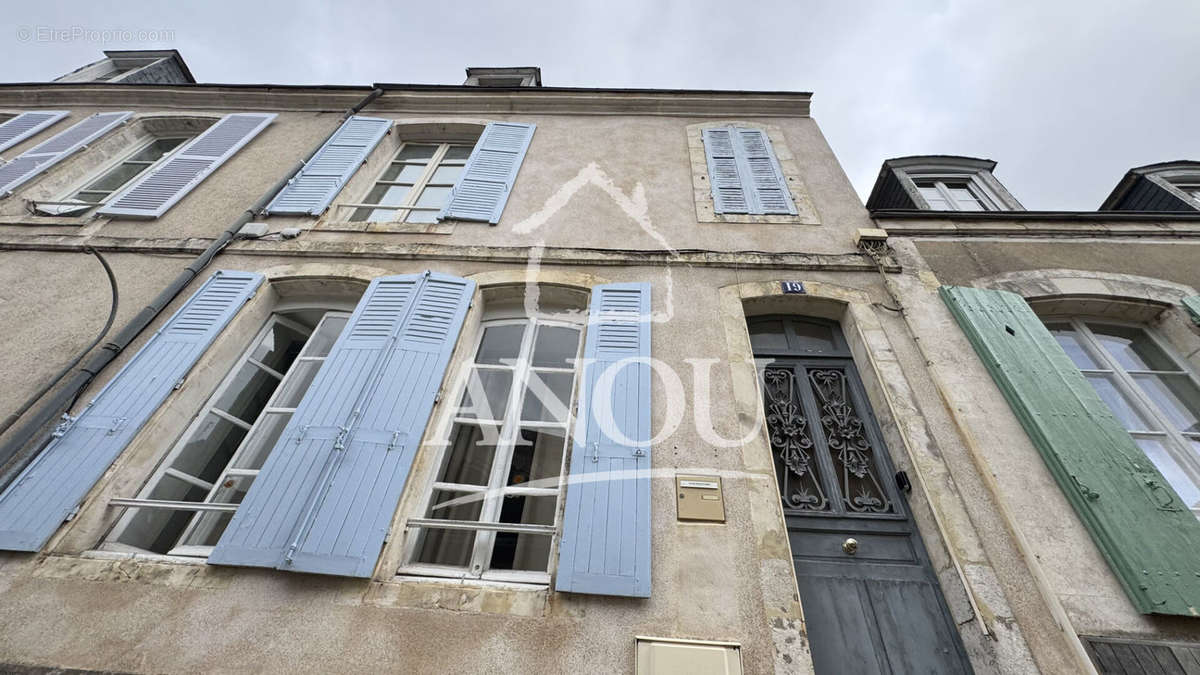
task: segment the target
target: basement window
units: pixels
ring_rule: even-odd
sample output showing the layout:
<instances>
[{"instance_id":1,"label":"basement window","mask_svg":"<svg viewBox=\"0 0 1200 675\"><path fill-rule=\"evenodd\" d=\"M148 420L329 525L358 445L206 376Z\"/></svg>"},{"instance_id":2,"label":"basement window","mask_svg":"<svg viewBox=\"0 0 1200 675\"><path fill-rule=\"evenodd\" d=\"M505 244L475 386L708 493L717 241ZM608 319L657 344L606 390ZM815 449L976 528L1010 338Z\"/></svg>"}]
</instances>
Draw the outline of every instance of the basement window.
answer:
<instances>
[{"instance_id":1,"label":"basement window","mask_svg":"<svg viewBox=\"0 0 1200 675\"><path fill-rule=\"evenodd\" d=\"M274 314L157 469L135 500L121 500L129 507L101 549L205 558L209 555L237 509L347 321L349 313L337 311L307 310Z\"/></svg>"}]
</instances>

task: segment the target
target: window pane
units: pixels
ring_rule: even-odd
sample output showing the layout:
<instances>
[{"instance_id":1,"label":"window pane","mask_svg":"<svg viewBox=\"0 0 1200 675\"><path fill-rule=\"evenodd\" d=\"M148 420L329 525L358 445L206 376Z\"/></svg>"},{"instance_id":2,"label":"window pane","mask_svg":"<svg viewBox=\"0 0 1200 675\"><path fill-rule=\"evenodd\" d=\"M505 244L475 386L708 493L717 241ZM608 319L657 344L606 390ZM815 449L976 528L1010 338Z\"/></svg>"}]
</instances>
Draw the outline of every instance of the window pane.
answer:
<instances>
[{"instance_id":1,"label":"window pane","mask_svg":"<svg viewBox=\"0 0 1200 675\"><path fill-rule=\"evenodd\" d=\"M496 535L490 566L492 569L536 571L547 571L551 544L551 536L521 533L501 532Z\"/></svg>"},{"instance_id":2,"label":"window pane","mask_svg":"<svg viewBox=\"0 0 1200 675\"><path fill-rule=\"evenodd\" d=\"M250 423L254 422L279 384L281 380L248 361L242 367L223 394L214 403L214 407Z\"/></svg>"},{"instance_id":3,"label":"window pane","mask_svg":"<svg viewBox=\"0 0 1200 675\"><path fill-rule=\"evenodd\" d=\"M385 205L403 205L412 187L407 185L376 185L368 194L363 203ZM387 211L384 213L394 214L394 211Z\"/></svg>"},{"instance_id":4,"label":"window pane","mask_svg":"<svg viewBox=\"0 0 1200 675\"><path fill-rule=\"evenodd\" d=\"M1095 374L1084 375L1100 397L1113 413L1124 429L1129 430L1147 430L1156 428L1149 425L1144 418L1134 409L1126 396L1119 391L1111 375Z\"/></svg>"},{"instance_id":5,"label":"window pane","mask_svg":"<svg viewBox=\"0 0 1200 675\"><path fill-rule=\"evenodd\" d=\"M326 316L316 331L309 340L302 355L309 357L323 357L328 354L333 344L343 331L347 321L347 317L341 316Z\"/></svg>"},{"instance_id":6,"label":"window pane","mask_svg":"<svg viewBox=\"0 0 1200 675\"><path fill-rule=\"evenodd\" d=\"M822 324L805 321L791 321L791 325L797 342L792 347L808 353L828 353L836 351L832 327L826 324Z\"/></svg>"},{"instance_id":7,"label":"window pane","mask_svg":"<svg viewBox=\"0 0 1200 675\"><path fill-rule=\"evenodd\" d=\"M469 377L465 394L459 412L460 416L483 419L498 420L502 419L507 409L507 404L512 383L512 372L508 370L489 370L475 369Z\"/></svg>"},{"instance_id":8,"label":"window pane","mask_svg":"<svg viewBox=\"0 0 1200 675\"><path fill-rule=\"evenodd\" d=\"M120 187L142 172L146 167L142 165L123 163L114 167L97 179L85 187L90 191L101 191L110 192Z\"/></svg>"},{"instance_id":9,"label":"window pane","mask_svg":"<svg viewBox=\"0 0 1200 675\"><path fill-rule=\"evenodd\" d=\"M550 429L546 430L522 429L519 437L513 449L511 464L506 484L545 488L557 488L561 473L563 453L565 442L564 431Z\"/></svg>"},{"instance_id":10,"label":"window pane","mask_svg":"<svg viewBox=\"0 0 1200 675\"><path fill-rule=\"evenodd\" d=\"M1168 419L1173 427L1184 432L1200 432L1200 392L1187 375L1133 375L1134 379L1145 393Z\"/></svg>"},{"instance_id":11,"label":"window pane","mask_svg":"<svg viewBox=\"0 0 1200 675\"><path fill-rule=\"evenodd\" d=\"M423 174L426 168L426 164L398 163L392 163L385 171L379 180L392 181L414 184Z\"/></svg>"},{"instance_id":12,"label":"window pane","mask_svg":"<svg viewBox=\"0 0 1200 675\"><path fill-rule=\"evenodd\" d=\"M525 393L521 416L521 420L565 423L567 419L574 373L549 373L532 371L529 375L529 382Z\"/></svg>"},{"instance_id":13,"label":"window pane","mask_svg":"<svg viewBox=\"0 0 1200 675\"><path fill-rule=\"evenodd\" d=\"M1102 346L1122 367L1132 370L1160 370L1179 371L1178 367L1158 346L1154 344L1146 333L1139 328L1113 325L1087 323Z\"/></svg>"},{"instance_id":14,"label":"window pane","mask_svg":"<svg viewBox=\"0 0 1200 675\"><path fill-rule=\"evenodd\" d=\"M474 546L475 532L467 530L445 530L430 528L425 528L423 538L417 556L417 562L431 564L448 565L462 567L469 567Z\"/></svg>"},{"instance_id":15,"label":"window pane","mask_svg":"<svg viewBox=\"0 0 1200 675\"><path fill-rule=\"evenodd\" d=\"M550 367L565 368L572 367L577 354L579 337L579 330L575 328L543 325L538 328L532 359L532 365L536 367Z\"/></svg>"},{"instance_id":16,"label":"window pane","mask_svg":"<svg viewBox=\"0 0 1200 675\"><path fill-rule=\"evenodd\" d=\"M398 154L396 160L400 161L427 160L432 157L439 146L438 145L406 144Z\"/></svg>"},{"instance_id":17,"label":"window pane","mask_svg":"<svg viewBox=\"0 0 1200 675\"><path fill-rule=\"evenodd\" d=\"M918 184L918 189L921 195L929 205L930 209L935 210L948 210L948 202L942 196L939 190L934 185L922 185Z\"/></svg>"},{"instance_id":18,"label":"window pane","mask_svg":"<svg viewBox=\"0 0 1200 675\"><path fill-rule=\"evenodd\" d=\"M983 210L982 205L970 189L963 185L947 186L950 192L957 205L959 210L970 211L979 211Z\"/></svg>"},{"instance_id":19,"label":"window pane","mask_svg":"<svg viewBox=\"0 0 1200 675\"><path fill-rule=\"evenodd\" d=\"M154 141L146 147L131 157L128 161L151 162L156 161L182 143L188 139L184 138L162 138Z\"/></svg>"},{"instance_id":20,"label":"window pane","mask_svg":"<svg viewBox=\"0 0 1200 675\"><path fill-rule=\"evenodd\" d=\"M782 320L759 320L751 322L749 329L752 348L755 353L766 351L787 351L788 345Z\"/></svg>"},{"instance_id":21,"label":"window pane","mask_svg":"<svg viewBox=\"0 0 1200 675\"><path fill-rule=\"evenodd\" d=\"M476 363L502 365L512 365L515 361L520 348L526 324L506 324L489 326L485 328L482 340L475 359Z\"/></svg>"},{"instance_id":22,"label":"window pane","mask_svg":"<svg viewBox=\"0 0 1200 675\"><path fill-rule=\"evenodd\" d=\"M1179 496L1190 509L1200 507L1200 489L1167 451L1162 442L1156 439L1142 438L1135 438L1137 443Z\"/></svg>"},{"instance_id":23,"label":"window pane","mask_svg":"<svg viewBox=\"0 0 1200 675\"><path fill-rule=\"evenodd\" d=\"M445 205L449 197L452 188L431 186L425 188L414 204L418 206L439 208ZM410 211L405 222L436 223L438 211L432 210Z\"/></svg>"},{"instance_id":24,"label":"window pane","mask_svg":"<svg viewBox=\"0 0 1200 675\"><path fill-rule=\"evenodd\" d=\"M485 486L488 482L495 453L495 444L498 434L498 429L491 427L484 428L474 425L457 424L451 436L450 445L447 449L443 467L438 480L442 482Z\"/></svg>"},{"instance_id":25,"label":"window pane","mask_svg":"<svg viewBox=\"0 0 1200 675\"><path fill-rule=\"evenodd\" d=\"M1099 369L1103 368L1088 353L1081 342L1077 332L1067 324L1047 324L1047 327L1077 367L1081 369Z\"/></svg>"},{"instance_id":26,"label":"window pane","mask_svg":"<svg viewBox=\"0 0 1200 675\"><path fill-rule=\"evenodd\" d=\"M250 357L281 373L286 372L304 345L307 336L279 322L275 322L271 327L261 342L252 353Z\"/></svg>"},{"instance_id":27,"label":"window pane","mask_svg":"<svg viewBox=\"0 0 1200 675\"><path fill-rule=\"evenodd\" d=\"M478 521L482 508L485 493L462 492L456 491L434 490L429 509L428 518L447 520Z\"/></svg>"},{"instance_id":28,"label":"window pane","mask_svg":"<svg viewBox=\"0 0 1200 675\"><path fill-rule=\"evenodd\" d=\"M503 499L500 518L500 522L505 523L547 525L553 525L557 506L557 496L547 496L507 495Z\"/></svg>"},{"instance_id":29,"label":"window pane","mask_svg":"<svg viewBox=\"0 0 1200 675\"><path fill-rule=\"evenodd\" d=\"M445 160L464 160L468 159L472 151L473 147L472 145L453 145L448 148L445 156Z\"/></svg>"},{"instance_id":30,"label":"window pane","mask_svg":"<svg viewBox=\"0 0 1200 675\"><path fill-rule=\"evenodd\" d=\"M430 183L437 184L449 184L453 185L457 180L463 171L463 165L452 165L448 166L444 165L438 167L431 178Z\"/></svg>"},{"instance_id":31,"label":"window pane","mask_svg":"<svg viewBox=\"0 0 1200 675\"><path fill-rule=\"evenodd\" d=\"M223 512L205 512L200 514L197 525L185 539L179 542L179 545L215 546L232 518L233 513Z\"/></svg>"},{"instance_id":32,"label":"window pane","mask_svg":"<svg viewBox=\"0 0 1200 675\"><path fill-rule=\"evenodd\" d=\"M273 403L274 407L293 408L297 406L310 386L323 362L303 360L298 362L288 374L279 395Z\"/></svg>"},{"instance_id":33,"label":"window pane","mask_svg":"<svg viewBox=\"0 0 1200 675\"><path fill-rule=\"evenodd\" d=\"M245 436L245 430L209 412L204 418L196 431L183 448L171 467L209 482L215 482L228 463L237 447Z\"/></svg>"},{"instance_id":34,"label":"window pane","mask_svg":"<svg viewBox=\"0 0 1200 675\"><path fill-rule=\"evenodd\" d=\"M234 468L251 469L261 469L267 457L274 447L291 417L291 413L267 413L260 419L247 442Z\"/></svg>"}]
</instances>

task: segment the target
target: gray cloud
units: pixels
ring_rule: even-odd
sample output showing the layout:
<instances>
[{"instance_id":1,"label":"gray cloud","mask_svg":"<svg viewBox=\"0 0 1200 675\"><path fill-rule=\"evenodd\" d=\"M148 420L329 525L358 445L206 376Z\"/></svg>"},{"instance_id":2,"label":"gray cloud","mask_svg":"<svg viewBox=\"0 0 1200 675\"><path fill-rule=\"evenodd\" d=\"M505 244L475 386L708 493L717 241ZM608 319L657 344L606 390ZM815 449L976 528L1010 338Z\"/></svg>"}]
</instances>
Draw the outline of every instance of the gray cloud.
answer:
<instances>
[{"instance_id":1,"label":"gray cloud","mask_svg":"<svg viewBox=\"0 0 1200 675\"><path fill-rule=\"evenodd\" d=\"M1191 0L1016 2L858 2L613 0L577 2L336 2L95 3L76 1L22 5L0 67L0 81L47 80L98 58L102 49L172 47L180 50L201 82L366 84L374 81L459 83L466 65L540 65L547 85L792 90L814 91L814 115L861 196L865 197L884 158L903 155L945 153L988 157L998 161L997 176L1030 209L1095 209L1128 167L1177 158L1200 159L1200 133L1197 124L1200 4ZM158 43L37 40L37 28L171 30L175 39ZM34 30L31 39L21 40L20 27Z\"/></svg>"}]
</instances>

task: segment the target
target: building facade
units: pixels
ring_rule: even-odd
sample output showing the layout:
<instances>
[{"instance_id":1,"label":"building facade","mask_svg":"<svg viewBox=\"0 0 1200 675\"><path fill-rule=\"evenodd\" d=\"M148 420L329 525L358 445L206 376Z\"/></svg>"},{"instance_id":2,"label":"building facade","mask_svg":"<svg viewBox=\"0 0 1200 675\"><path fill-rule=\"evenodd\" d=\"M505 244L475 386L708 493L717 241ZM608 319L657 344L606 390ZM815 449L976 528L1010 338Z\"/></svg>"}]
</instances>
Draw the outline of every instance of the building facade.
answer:
<instances>
[{"instance_id":1,"label":"building facade","mask_svg":"<svg viewBox=\"0 0 1200 675\"><path fill-rule=\"evenodd\" d=\"M865 209L810 115L808 93L543 88L537 68L469 68L465 85L287 86L197 85L177 52L115 52L54 82L0 85L0 320L8 385L0 391L0 662L8 668L134 672L295 671L752 673L1085 672L1137 651L1184 660L1197 636L1186 556L1196 525L1189 486L1200 337L1183 304L1200 286L1189 243L1197 227L1186 162L1133 170L1097 214L1025 213L982 160L946 157L890 159ZM995 345L961 297L999 288L1027 301L1023 338L1037 341L1029 316L1046 316L1059 345L1076 345L1104 402L1133 400L1114 417L1088 398L1100 448L1137 464L1150 510L1097 514L1059 487L1069 430L1039 428L1040 411L996 362ZM1132 548L1157 543L1171 560L1131 585ZM1108 354L1105 339L1126 339L1145 368ZM1178 208L1146 207L1152 189L1166 190ZM1150 533L1128 546L1116 539L1121 524ZM1050 354L1057 373L1078 364ZM1090 484L1104 506L1114 493Z\"/></svg>"}]
</instances>

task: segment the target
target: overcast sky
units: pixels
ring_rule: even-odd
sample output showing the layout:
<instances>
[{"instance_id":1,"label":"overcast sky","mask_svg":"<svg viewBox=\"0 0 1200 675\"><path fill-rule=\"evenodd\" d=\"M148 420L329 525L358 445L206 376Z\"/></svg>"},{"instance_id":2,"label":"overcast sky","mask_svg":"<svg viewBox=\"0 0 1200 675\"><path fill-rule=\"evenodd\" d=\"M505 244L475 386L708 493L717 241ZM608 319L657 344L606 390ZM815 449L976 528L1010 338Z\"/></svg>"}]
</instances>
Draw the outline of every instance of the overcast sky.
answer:
<instances>
[{"instance_id":1,"label":"overcast sky","mask_svg":"<svg viewBox=\"0 0 1200 675\"><path fill-rule=\"evenodd\" d=\"M884 158L914 154L960 154L995 159L997 176L1028 209L1095 210L1128 167L1174 159L1200 159L1200 0L1085 0L1029 2L738 0L642 0L498 2L443 0L436 2L225 2L97 2L93 0L28 3L9 7L6 58L0 59L0 82L48 80L98 58L102 49L174 48L180 50L199 82L363 84L389 82L460 84L466 65L540 65L546 86L637 87L814 91L813 114L864 200ZM125 41L121 34L45 40L49 28L171 33L158 42Z\"/></svg>"}]
</instances>

